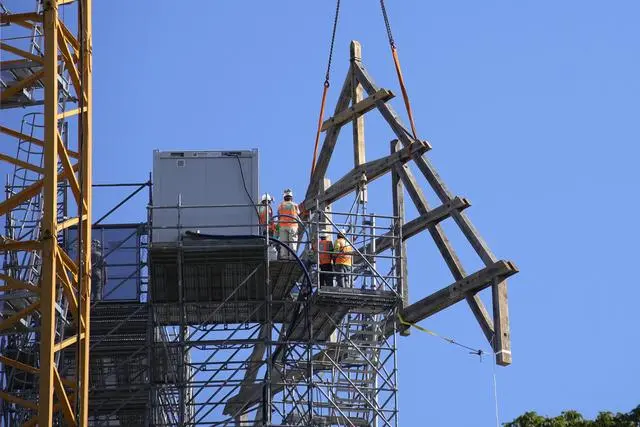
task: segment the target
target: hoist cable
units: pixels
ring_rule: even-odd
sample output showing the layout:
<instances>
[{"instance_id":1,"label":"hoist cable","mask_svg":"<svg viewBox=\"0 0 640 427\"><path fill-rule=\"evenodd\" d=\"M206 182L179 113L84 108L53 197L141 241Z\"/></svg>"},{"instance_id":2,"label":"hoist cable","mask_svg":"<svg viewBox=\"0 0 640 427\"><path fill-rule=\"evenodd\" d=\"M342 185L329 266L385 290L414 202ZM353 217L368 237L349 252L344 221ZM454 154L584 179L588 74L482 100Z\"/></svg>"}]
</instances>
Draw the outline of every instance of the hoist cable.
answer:
<instances>
[{"instance_id":1,"label":"hoist cable","mask_svg":"<svg viewBox=\"0 0 640 427\"><path fill-rule=\"evenodd\" d=\"M320 137L323 120L327 94L330 86L330 77L333 53L340 8L340 0L337 0L334 18L327 66L321 101L321 106L318 121L317 131L316 133L314 151L311 169L311 176L313 176L316 163Z\"/></svg>"},{"instance_id":2,"label":"hoist cable","mask_svg":"<svg viewBox=\"0 0 640 427\"><path fill-rule=\"evenodd\" d=\"M384 1L385 0L380 0L380 4L388 38L397 75L404 101L406 110L408 115L414 139L418 140L413 114L401 68L395 42L393 38L391 27Z\"/></svg>"}]
</instances>

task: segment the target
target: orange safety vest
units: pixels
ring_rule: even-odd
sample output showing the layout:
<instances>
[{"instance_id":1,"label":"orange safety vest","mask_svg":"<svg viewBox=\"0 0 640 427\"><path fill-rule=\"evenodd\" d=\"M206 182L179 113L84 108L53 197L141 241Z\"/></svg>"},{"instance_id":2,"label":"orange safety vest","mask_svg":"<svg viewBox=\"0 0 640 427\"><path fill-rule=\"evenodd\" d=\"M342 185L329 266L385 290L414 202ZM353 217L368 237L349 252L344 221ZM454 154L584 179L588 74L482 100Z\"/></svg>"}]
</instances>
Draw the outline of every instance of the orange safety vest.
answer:
<instances>
[{"instance_id":1,"label":"orange safety vest","mask_svg":"<svg viewBox=\"0 0 640 427\"><path fill-rule=\"evenodd\" d=\"M334 249L332 241L328 240L319 240L319 264L322 265L332 264L332 253ZM315 247L317 243L313 242L313 248L315 252Z\"/></svg>"},{"instance_id":2,"label":"orange safety vest","mask_svg":"<svg viewBox=\"0 0 640 427\"><path fill-rule=\"evenodd\" d=\"M299 212L297 204L292 201L282 201L278 208L279 222L279 226L283 228L298 229L298 223L296 220L299 216Z\"/></svg>"},{"instance_id":3,"label":"orange safety vest","mask_svg":"<svg viewBox=\"0 0 640 427\"><path fill-rule=\"evenodd\" d=\"M267 217L269 221L268 227L269 231L273 231L275 229L275 225L272 220L273 214L271 206L266 206L262 204L258 206L259 225L267 225Z\"/></svg>"},{"instance_id":4,"label":"orange safety vest","mask_svg":"<svg viewBox=\"0 0 640 427\"><path fill-rule=\"evenodd\" d=\"M334 248L335 258L334 256L334 261L336 265L341 265L352 266L352 255L353 249L351 245L343 238L338 238L335 243Z\"/></svg>"}]
</instances>

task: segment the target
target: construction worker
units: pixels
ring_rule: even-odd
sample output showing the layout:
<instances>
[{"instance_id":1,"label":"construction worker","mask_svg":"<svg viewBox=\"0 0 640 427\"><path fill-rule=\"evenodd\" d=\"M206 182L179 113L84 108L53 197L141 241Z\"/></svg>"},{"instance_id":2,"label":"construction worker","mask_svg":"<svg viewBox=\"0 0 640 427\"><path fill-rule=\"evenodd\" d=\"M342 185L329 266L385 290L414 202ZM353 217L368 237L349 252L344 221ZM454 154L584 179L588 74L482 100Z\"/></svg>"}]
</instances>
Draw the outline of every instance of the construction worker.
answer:
<instances>
[{"instance_id":1,"label":"construction worker","mask_svg":"<svg viewBox=\"0 0 640 427\"><path fill-rule=\"evenodd\" d=\"M272 198L268 193L262 194L262 196L260 205L257 208L259 219L260 228L261 234L266 235L267 231L269 236L273 236L275 229L275 225L273 221L273 211L271 206Z\"/></svg>"},{"instance_id":2,"label":"construction worker","mask_svg":"<svg viewBox=\"0 0 640 427\"><path fill-rule=\"evenodd\" d=\"M298 206L293 200L293 194L291 189L285 189L283 193L283 200L278 207L278 236L279 240L290 247L293 252L297 252L297 240L298 228L300 219L299 214L300 214ZM280 259L294 259L294 257L286 248L282 247L280 249Z\"/></svg>"},{"instance_id":3,"label":"construction worker","mask_svg":"<svg viewBox=\"0 0 640 427\"><path fill-rule=\"evenodd\" d=\"M107 278L106 277L106 265L101 243L99 240L92 240L91 249L91 261L92 265L91 274L91 301L99 301L103 299L103 293Z\"/></svg>"},{"instance_id":4,"label":"construction worker","mask_svg":"<svg viewBox=\"0 0 640 427\"><path fill-rule=\"evenodd\" d=\"M332 241L327 239L327 234L323 232L319 235L319 240L317 244L318 249L316 249L316 244L315 239L312 245L314 252L317 252L317 261L319 265L320 274L319 278L320 286L333 286L333 253L334 249Z\"/></svg>"},{"instance_id":5,"label":"construction worker","mask_svg":"<svg viewBox=\"0 0 640 427\"><path fill-rule=\"evenodd\" d=\"M345 287L345 283L349 287L351 287L351 276L350 276L352 265L352 255L353 249L350 243L345 238L346 231L343 229L338 232L337 238L334 244L334 270L338 287Z\"/></svg>"}]
</instances>

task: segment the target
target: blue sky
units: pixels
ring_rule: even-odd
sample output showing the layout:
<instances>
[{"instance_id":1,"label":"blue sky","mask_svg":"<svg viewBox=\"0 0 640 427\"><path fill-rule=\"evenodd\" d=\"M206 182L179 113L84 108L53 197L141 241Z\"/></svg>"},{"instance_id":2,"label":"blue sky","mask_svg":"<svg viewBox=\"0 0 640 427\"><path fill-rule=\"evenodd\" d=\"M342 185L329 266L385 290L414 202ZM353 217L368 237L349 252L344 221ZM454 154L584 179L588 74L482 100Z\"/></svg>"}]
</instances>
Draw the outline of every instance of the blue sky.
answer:
<instances>
[{"instance_id":1,"label":"blue sky","mask_svg":"<svg viewBox=\"0 0 640 427\"><path fill-rule=\"evenodd\" d=\"M509 291L514 365L496 370L500 419L505 422L530 409L549 415L573 408L593 417L600 410L626 411L640 404L638 353L640 349L640 284L635 274L640 236L636 223L639 144L640 54L639 3L635 1L389 1L387 3L420 135L434 147L428 154L453 192L473 201L468 213L498 257L513 260L522 271L510 281ZM329 1L135 1L94 2L94 106L95 182L143 181L151 169L152 149L259 148L262 189L277 193L290 185L300 197L307 183L334 4ZM495 425L491 364L418 331L399 341L401 424L470 426ZM338 30L329 104L332 108L348 65L348 43L352 38L362 41L364 63L379 85L399 93L377 1L345 0ZM409 247L411 299L418 299L452 282L428 235L416 237ZM488 347L467 306L462 304L423 322L425 326L473 347ZM367 120L367 155L370 160L387 153L392 134L372 112ZM340 142L328 174L335 180L351 168L348 128ZM371 192L372 207L389 214L388 193L382 185ZM454 232L452 238L470 272L481 265ZM130 209L119 220L144 219L144 209ZM98 210L114 201L107 198L95 201ZM402 113L401 99L396 97L392 104Z\"/></svg>"}]
</instances>

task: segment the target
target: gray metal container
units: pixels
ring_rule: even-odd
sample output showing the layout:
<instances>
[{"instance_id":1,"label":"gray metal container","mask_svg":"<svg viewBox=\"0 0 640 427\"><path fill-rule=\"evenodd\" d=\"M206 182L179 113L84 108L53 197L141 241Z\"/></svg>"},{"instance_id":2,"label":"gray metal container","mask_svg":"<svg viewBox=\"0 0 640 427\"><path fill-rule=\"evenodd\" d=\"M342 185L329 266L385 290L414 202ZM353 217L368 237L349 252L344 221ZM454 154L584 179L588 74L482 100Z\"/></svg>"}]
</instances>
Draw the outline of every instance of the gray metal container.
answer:
<instances>
[{"instance_id":1,"label":"gray metal container","mask_svg":"<svg viewBox=\"0 0 640 427\"><path fill-rule=\"evenodd\" d=\"M175 243L188 231L225 236L258 234L258 220L254 204L258 203L259 191L258 168L258 150L254 149L241 151L154 151L153 174L152 240L154 244ZM219 205L234 205L226 207Z\"/></svg>"}]
</instances>

